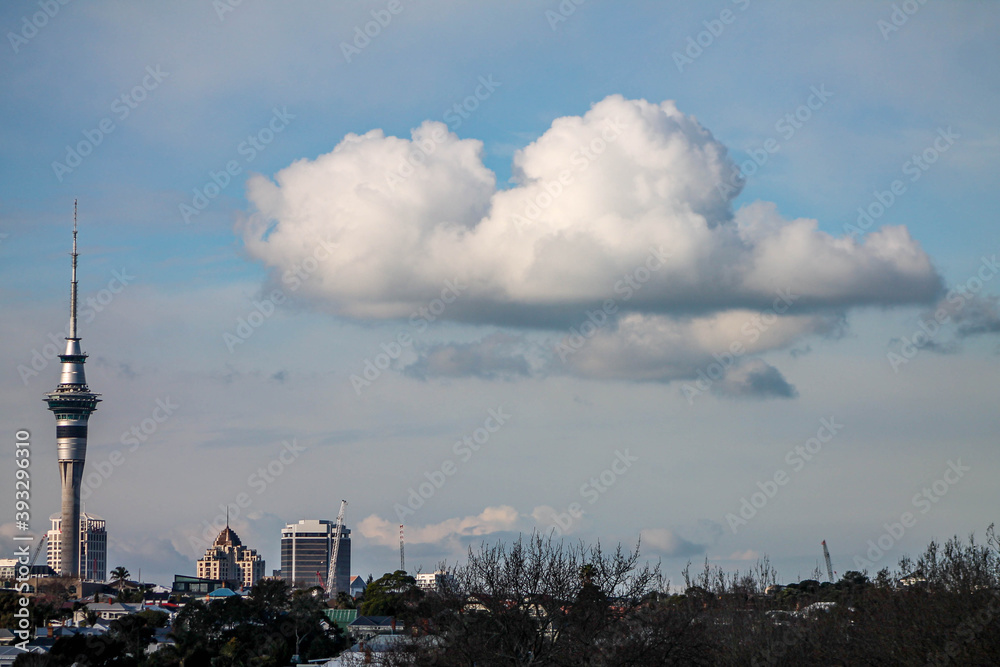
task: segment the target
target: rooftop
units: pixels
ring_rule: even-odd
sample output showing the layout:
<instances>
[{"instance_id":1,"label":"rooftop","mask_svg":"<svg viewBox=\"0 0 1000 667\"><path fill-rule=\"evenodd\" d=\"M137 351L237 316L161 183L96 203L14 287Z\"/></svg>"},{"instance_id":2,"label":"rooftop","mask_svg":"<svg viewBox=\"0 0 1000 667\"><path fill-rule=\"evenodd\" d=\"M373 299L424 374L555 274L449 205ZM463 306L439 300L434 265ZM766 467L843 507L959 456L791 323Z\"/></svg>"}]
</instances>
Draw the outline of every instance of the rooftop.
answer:
<instances>
[{"instance_id":1,"label":"rooftop","mask_svg":"<svg viewBox=\"0 0 1000 667\"><path fill-rule=\"evenodd\" d=\"M219 547L228 546L242 546L242 542L236 533L227 525L220 533L218 537L214 540L213 546Z\"/></svg>"}]
</instances>

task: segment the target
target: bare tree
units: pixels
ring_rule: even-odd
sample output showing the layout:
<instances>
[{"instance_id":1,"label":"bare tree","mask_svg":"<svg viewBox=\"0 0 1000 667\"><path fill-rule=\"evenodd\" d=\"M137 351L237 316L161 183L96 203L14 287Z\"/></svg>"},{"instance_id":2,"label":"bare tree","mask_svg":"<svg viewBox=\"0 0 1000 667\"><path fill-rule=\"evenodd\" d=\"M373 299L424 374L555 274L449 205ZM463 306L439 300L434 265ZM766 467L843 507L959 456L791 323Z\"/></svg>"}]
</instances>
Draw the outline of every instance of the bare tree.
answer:
<instances>
[{"instance_id":1,"label":"bare tree","mask_svg":"<svg viewBox=\"0 0 1000 667\"><path fill-rule=\"evenodd\" d=\"M482 544L470 550L467 564L456 568L453 588L441 595L426 596L410 609L412 638L381 663L456 666L552 666L761 665L875 664L882 665L1000 665L1000 539L990 526L985 544L953 538L941 545L932 541L918 558L902 557L895 572L886 567L876 574L848 571L837 583L809 579L777 587L777 573L765 555L745 572L728 572L705 561L699 572L684 568L684 594L671 593L657 566L641 564L638 548L604 551L600 544L563 543L535 533L511 543Z\"/></svg>"},{"instance_id":2,"label":"bare tree","mask_svg":"<svg viewBox=\"0 0 1000 667\"><path fill-rule=\"evenodd\" d=\"M457 665L561 666L650 665L700 664L697 656L707 656L702 627L693 620L701 611L693 605L671 605L659 564L640 563L639 544L633 551L620 546L608 552L599 544L568 543L535 533L510 543L482 544L470 550L466 564L455 569L453 587L441 596L432 596L421 603L422 623L415 624L419 635L407 647L418 664Z\"/></svg>"}]
</instances>

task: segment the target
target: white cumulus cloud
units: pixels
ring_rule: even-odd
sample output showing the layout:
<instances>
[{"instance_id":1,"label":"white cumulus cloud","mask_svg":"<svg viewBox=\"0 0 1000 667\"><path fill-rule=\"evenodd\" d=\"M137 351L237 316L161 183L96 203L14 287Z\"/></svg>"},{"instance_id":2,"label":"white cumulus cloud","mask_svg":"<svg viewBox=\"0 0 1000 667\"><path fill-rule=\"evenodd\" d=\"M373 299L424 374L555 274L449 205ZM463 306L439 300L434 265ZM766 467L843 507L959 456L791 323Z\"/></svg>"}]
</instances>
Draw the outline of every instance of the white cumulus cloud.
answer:
<instances>
[{"instance_id":1,"label":"white cumulus cloud","mask_svg":"<svg viewBox=\"0 0 1000 667\"><path fill-rule=\"evenodd\" d=\"M815 219L784 219L773 204L758 201L733 212L733 192L721 187L735 170L724 145L697 121L668 101L659 104L612 95L597 103L585 115L557 118L543 135L513 156L514 186L498 190L493 173L482 164L482 142L452 135L442 123L427 121L412 131L410 139L387 136L380 130L348 135L328 154L294 163L271 178L253 176L247 184L253 211L240 224L248 252L271 268L277 281L310 267L299 293L330 312L359 319L406 318L441 299L435 319L559 331L579 323L586 311L614 302L608 325L563 366L585 377L670 380L689 376L738 339L750 355L785 347L808 335L830 333L849 307L932 302L941 295L942 282L930 259L904 227L883 227L858 240L823 233ZM492 348L459 347L431 350L412 372L422 377L463 372L484 377L524 375L529 369L519 351L506 361ZM751 342L739 330L752 314L771 309L777 296L794 293L794 305ZM732 387L780 386L776 379L749 370Z\"/></svg>"}]
</instances>

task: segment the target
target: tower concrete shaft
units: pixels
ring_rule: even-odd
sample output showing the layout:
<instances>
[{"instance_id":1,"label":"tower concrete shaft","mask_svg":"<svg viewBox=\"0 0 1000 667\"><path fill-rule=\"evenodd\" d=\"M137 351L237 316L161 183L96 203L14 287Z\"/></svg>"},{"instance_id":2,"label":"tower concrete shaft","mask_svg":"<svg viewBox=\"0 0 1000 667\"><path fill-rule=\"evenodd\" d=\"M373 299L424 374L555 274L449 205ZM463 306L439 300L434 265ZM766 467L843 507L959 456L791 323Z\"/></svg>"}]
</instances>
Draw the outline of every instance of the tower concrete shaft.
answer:
<instances>
[{"instance_id":1,"label":"tower concrete shaft","mask_svg":"<svg viewBox=\"0 0 1000 667\"><path fill-rule=\"evenodd\" d=\"M77 236L76 203L74 203L74 215L71 296L71 315L65 353L61 355L61 377L58 387L46 396L49 410L53 412L56 419L56 433L61 485L61 546L63 569L61 575L80 578L80 538L81 504L80 495L86 454L88 421L100 401L99 394L91 393L86 382L84 365L87 355L83 353L77 333Z\"/></svg>"}]
</instances>

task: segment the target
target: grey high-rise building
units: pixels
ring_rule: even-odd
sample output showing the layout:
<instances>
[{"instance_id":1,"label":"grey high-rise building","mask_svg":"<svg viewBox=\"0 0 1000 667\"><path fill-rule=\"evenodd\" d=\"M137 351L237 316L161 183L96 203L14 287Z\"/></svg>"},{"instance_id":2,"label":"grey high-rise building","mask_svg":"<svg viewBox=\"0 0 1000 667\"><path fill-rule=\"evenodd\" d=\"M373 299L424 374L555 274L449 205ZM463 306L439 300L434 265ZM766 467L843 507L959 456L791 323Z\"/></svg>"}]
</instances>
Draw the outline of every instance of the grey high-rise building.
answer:
<instances>
[{"instance_id":1,"label":"grey high-rise building","mask_svg":"<svg viewBox=\"0 0 1000 667\"><path fill-rule=\"evenodd\" d=\"M326 586L330 560L332 556L336 523L328 520L316 520L312 519L286 525L281 534L281 578L296 587ZM342 526L340 545L337 557L336 583L338 591L348 592L350 587L351 551L350 529Z\"/></svg>"},{"instance_id":2,"label":"grey high-rise building","mask_svg":"<svg viewBox=\"0 0 1000 667\"><path fill-rule=\"evenodd\" d=\"M55 390L47 395L48 409L53 412L56 420L56 432L61 488L61 569L59 574L76 578L81 576L80 560L81 488L86 452L89 416L96 410L100 395L90 392L85 376L84 365L87 355L82 352L77 330L77 237L76 204L74 203L71 297L69 330L64 354L60 355L61 365L60 383Z\"/></svg>"}]
</instances>

